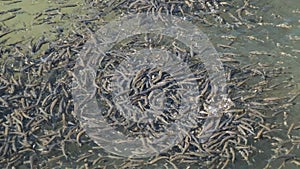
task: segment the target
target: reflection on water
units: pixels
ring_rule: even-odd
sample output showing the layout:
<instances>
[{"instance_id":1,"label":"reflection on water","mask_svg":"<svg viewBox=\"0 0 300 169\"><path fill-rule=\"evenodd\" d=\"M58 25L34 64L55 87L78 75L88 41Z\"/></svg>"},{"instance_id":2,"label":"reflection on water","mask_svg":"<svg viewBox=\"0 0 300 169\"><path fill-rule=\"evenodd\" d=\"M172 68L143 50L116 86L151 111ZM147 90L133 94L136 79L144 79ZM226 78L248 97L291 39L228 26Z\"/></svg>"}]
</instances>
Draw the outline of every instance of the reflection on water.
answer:
<instances>
[{"instance_id":1,"label":"reflection on water","mask_svg":"<svg viewBox=\"0 0 300 169\"><path fill-rule=\"evenodd\" d=\"M72 67L75 55L81 48L88 36L85 32L88 27L96 29L96 25L109 21L122 13L118 6L122 6L125 1L108 2L90 1L83 2L74 0L70 1L37 1L0 0L0 67L2 71L0 92L1 100L0 110L1 114L0 141L0 168L14 166L24 168L40 166L47 168L57 168L66 167L73 168L88 167L92 168L96 165L109 167L120 166L131 168L135 165L148 164L142 168L150 167L163 168L175 168L174 163L166 161L163 155L153 159L125 161L120 157L110 155L105 152L87 137L72 113L68 113L72 108L72 101L66 102L66 98L72 100L66 85L72 82L66 78L72 72L67 70ZM263 96L270 99L276 103L277 98L287 97L297 104L291 105L280 103L279 109L273 112L266 112L274 117L266 119L266 123L256 133L266 133L266 136L259 139L249 139L249 145L254 147L250 162L246 161L242 153L236 151L235 160L230 160L228 168L300 168L300 134L300 114L298 114L300 98L296 96L300 93L300 73L299 69L300 61L300 6L297 0L282 1L278 0L258 1L249 1L250 5L241 11L241 16L238 15L238 7L242 7L247 1L236 1L220 3L240 21L234 21L233 17L223 18L234 24L225 26L219 23L220 18L210 18L209 14L194 13L200 16L207 16L207 21L199 20L195 23L206 33L217 50L239 60L242 65L264 65L267 71L274 67L289 73L283 76L279 76L270 81L269 86L274 86L271 91L263 91ZM183 158L183 161L191 161L195 165L176 164L178 168L199 168L194 159ZM29 109L24 110L14 109L18 104ZM175 8L173 12L180 16L181 8ZM57 50L57 56L64 56L55 58L51 53ZM35 68L33 63L45 63ZM35 90L31 90L31 86L40 86ZM36 76L27 78L33 71ZM40 98L37 92L44 93ZM30 85L22 87L23 82ZM14 95L22 93L24 97ZM10 100L18 100L19 102L10 102ZM37 111L40 117L34 116ZM18 71L24 65L28 66ZM16 126L16 128L9 127L8 125ZM25 133L20 136L17 132ZM231 151L230 159L234 155ZM185 4L191 4L187 0ZM244 24L238 24L242 20ZM23 111L23 115L17 115ZM24 158L17 154L24 155ZM5 107L13 108L10 110ZM208 26L210 24L217 26Z\"/></svg>"}]
</instances>

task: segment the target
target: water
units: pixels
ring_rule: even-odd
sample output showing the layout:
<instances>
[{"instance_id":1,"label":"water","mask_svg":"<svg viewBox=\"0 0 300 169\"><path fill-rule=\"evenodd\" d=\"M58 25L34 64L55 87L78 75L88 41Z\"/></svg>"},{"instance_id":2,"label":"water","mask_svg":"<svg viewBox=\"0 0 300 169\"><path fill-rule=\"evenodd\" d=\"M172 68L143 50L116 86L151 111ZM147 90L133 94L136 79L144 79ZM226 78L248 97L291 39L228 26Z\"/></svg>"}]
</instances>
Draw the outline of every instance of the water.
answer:
<instances>
[{"instance_id":1,"label":"water","mask_svg":"<svg viewBox=\"0 0 300 169\"><path fill-rule=\"evenodd\" d=\"M206 27L201 24L201 30L207 34L213 44L219 52L233 52L238 54L238 58L244 65L257 63L270 64L285 68L290 74L276 81L284 81L289 76L293 77L293 82L298 85L293 86L291 90L280 88L271 92L267 92L266 95L279 97L284 96L293 96L300 92L300 73L299 69L300 63L300 5L298 0L289 0L285 1L275 0L268 0L266 1L251 1L255 9L249 12L254 12L255 16L262 16L262 20L260 25L230 29L219 27ZM0 1L0 12L20 8L17 12L8 12L0 15L0 20L15 16L14 18L6 21L0 22L0 35L8 30L15 30L17 31L0 37L0 42L7 41L1 44L1 49L4 45L15 44L22 45L35 60L45 56L42 51L45 49L59 37L63 37L73 31L80 31L74 21L84 19L86 14L97 13L96 11L86 11L81 9L88 5L80 1L73 0L69 1L41 1L34 0L8 4L12 1ZM267 139L252 142L255 148L256 146L255 160L250 166L238 155L236 162L231 168L265 168L270 161L270 168L284 168L295 169L300 167L288 162L284 163L284 158L280 159L269 160L280 151L287 154L286 149L291 150L290 154L295 154L298 159L300 155L299 145L294 147L289 143L284 144L283 149L275 149L276 146L270 145ZM62 157L57 160L51 160L56 156L55 152L61 154L61 148L58 146L54 146L52 154L35 159L35 166L39 162L46 161L48 167L57 167L61 162L64 167L77 168L85 164L84 160L78 160L78 158L92 152L88 149L98 149L94 143L83 144L82 148L71 142L67 147L69 158ZM299 109L300 96L295 99L296 104L290 107L286 115L282 113L277 116L278 123L282 123L282 131L274 132L274 136L289 140L287 133L289 128L292 124L299 126L300 116ZM30 41L38 43L43 34L49 43L42 45L40 50L35 53L30 45ZM227 44L232 41L220 37L225 35L235 37L232 43L231 49L220 47L220 44ZM115 161L108 158L101 163L108 166L113 166L113 163L121 163L117 160ZM102 20L109 21L118 14L118 11L113 11ZM5 59L10 56L6 55L0 56L0 63L3 64ZM291 132L291 135L300 137L296 130ZM243 5L242 1L234 0L236 5ZM98 156L94 154L91 159L95 160ZM18 166L26 168L24 164ZM52 128L59 128L59 123L58 126ZM77 135L71 135L73 138ZM74 130L75 133L80 131ZM71 6L63 6L67 4Z\"/></svg>"},{"instance_id":2,"label":"water","mask_svg":"<svg viewBox=\"0 0 300 169\"><path fill-rule=\"evenodd\" d=\"M263 63L279 65L286 68L294 78L293 80L298 84L300 79L299 72L300 61L299 54L299 50L300 42L299 38L300 32L300 19L299 14L300 4L295 0L281 1L277 0L273 1L261 1L254 4L259 7L258 14L264 17L263 22L272 23L272 25L260 26L253 29L245 30L232 31L228 34L239 35L235 43L232 45L241 56L241 60L245 60L245 64L261 62ZM262 168L267 167L268 159L270 159L274 153L272 150L272 146L268 145L267 141L263 141L252 144L257 146L257 150L262 152L257 154L256 161L252 166L248 166L236 164L236 168ZM299 104L295 104L291 108L285 123L286 129L276 134L283 136L286 135L287 129L291 124L299 124L300 117L299 110ZM270 163L271 165L267 168L299 168L299 166L288 164L289 163L283 164L285 160L279 159L275 159ZM285 96L299 93L299 87L297 84L291 93L287 93L282 90L277 90L272 92L271 95L278 96ZM253 51L269 53L262 55L254 55L249 58L247 56ZM299 155L300 153L299 149L296 149L290 152L293 154ZM296 97L296 102L299 103L300 99ZM292 147L288 143L286 147ZM285 118L282 116L278 116L278 118ZM256 40L249 40L254 38ZM294 133L295 135L299 136L298 134Z\"/></svg>"}]
</instances>

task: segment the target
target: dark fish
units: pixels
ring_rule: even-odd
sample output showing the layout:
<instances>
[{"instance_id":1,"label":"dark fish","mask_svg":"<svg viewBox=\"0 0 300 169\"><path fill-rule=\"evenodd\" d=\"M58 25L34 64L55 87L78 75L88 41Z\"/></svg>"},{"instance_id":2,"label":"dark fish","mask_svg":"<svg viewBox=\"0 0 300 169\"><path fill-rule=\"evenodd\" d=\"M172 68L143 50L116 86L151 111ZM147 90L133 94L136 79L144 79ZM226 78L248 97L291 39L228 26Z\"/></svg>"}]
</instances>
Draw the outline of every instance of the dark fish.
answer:
<instances>
[{"instance_id":1,"label":"dark fish","mask_svg":"<svg viewBox=\"0 0 300 169\"><path fill-rule=\"evenodd\" d=\"M0 21L0 22L4 22L12 19L16 17L16 15L11 15L13 16L10 16L1 20ZM0 36L1 38L1 34Z\"/></svg>"},{"instance_id":2,"label":"dark fish","mask_svg":"<svg viewBox=\"0 0 300 169\"><path fill-rule=\"evenodd\" d=\"M7 12L15 12L21 10L23 8L15 8L7 10Z\"/></svg>"},{"instance_id":3,"label":"dark fish","mask_svg":"<svg viewBox=\"0 0 300 169\"><path fill-rule=\"evenodd\" d=\"M79 5L75 4L66 4L68 5L64 5L59 8L66 8L77 7Z\"/></svg>"},{"instance_id":4,"label":"dark fish","mask_svg":"<svg viewBox=\"0 0 300 169\"><path fill-rule=\"evenodd\" d=\"M9 5L19 3L23 1L19 0L18 1L8 2L9 3L4 3L4 5Z\"/></svg>"}]
</instances>

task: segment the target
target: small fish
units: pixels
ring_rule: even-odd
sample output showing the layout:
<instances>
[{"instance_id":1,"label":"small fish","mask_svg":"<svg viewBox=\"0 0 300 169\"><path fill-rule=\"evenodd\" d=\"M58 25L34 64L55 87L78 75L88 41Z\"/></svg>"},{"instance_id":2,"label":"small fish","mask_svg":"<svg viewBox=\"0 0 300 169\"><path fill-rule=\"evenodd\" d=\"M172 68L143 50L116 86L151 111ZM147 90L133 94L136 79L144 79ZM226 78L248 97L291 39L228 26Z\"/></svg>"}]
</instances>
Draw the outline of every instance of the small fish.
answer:
<instances>
[{"instance_id":1,"label":"small fish","mask_svg":"<svg viewBox=\"0 0 300 169\"><path fill-rule=\"evenodd\" d=\"M14 8L7 10L7 12L15 12L21 10L23 8Z\"/></svg>"},{"instance_id":2,"label":"small fish","mask_svg":"<svg viewBox=\"0 0 300 169\"><path fill-rule=\"evenodd\" d=\"M15 1L4 3L4 5L9 5L18 3L22 2L22 0L19 0Z\"/></svg>"},{"instance_id":3,"label":"small fish","mask_svg":"<svg viewBox=\"0 0 300 169\"><path fill-rule=\"evenodd\" d=\"M13 16L10 16L1 20L0 21L0 22L4 22L12 19L16 17L16 15L11 15ZM1 38L3 36L1 35L0 35Z\"/></svg>"}]
</instances>

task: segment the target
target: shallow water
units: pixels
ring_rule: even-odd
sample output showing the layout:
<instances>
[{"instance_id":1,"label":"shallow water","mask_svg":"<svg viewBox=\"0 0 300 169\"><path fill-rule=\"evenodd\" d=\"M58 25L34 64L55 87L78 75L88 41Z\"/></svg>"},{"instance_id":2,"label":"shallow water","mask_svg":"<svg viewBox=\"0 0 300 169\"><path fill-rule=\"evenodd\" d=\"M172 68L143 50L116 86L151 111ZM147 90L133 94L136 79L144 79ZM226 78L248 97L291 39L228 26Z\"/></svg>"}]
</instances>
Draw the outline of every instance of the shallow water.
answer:
<instances>
[{"instance_id":1,"label":"shallow water","mask_svg":"<svg viewBox=\"0 0 300 169\"><path fill-rule=\"evenodd\" d=\"M279 0L268 0L266 1L257 1L254 5L259 8L256 11L256 15L263 16L262 26L246 29L221 30L224 28L218 28L212 29L204 27L201 30L207 34L213 44L219 52L227 52L217 45L223 43L219 37L225 34L237 37L232 45L234 49L233 52L237 53L240 61L244 64L266 63L286 68L296 85L287 94L286 90L274 90L267 95L280 97L288 95L293 96L300 92L300 3L296 0L289 0L285 1ZM0 35L10 29L14 29L18 31L0 37L0 42L6 40L5 45L17 43L28 45L32 39L36 43L43 34L49 41L53 41L58 36L62 37L72 30L73 19L78 19L78 15L84 13L81 9L85 4L77 0L65 1L48 1L44 2L36 0L26 1L10 4L9 3L14 1L6 1L2 0L0 3L0 12L20 8L17 12L10 12L0 15L0 20L4 20L15 15L15 17L9 20L0 22ZM268 140L264 140L257 142L253 142L253 146L257 149L255 160L252 165L248 166L244 160L239 157L236 162L231 168L264 168L275 153L272 146L268 144ZM291 125L300 126L300 104L300 96L294 101L298 104L293 105L288 113L287 117L281 114L276 118L286 118L283 130L274 134L285 137L288 129ZM295 169L300 167L287 162L284 166L284 159L275 159L270 162L270 168L279 168ZM299 159L300 153L300 148L295 146L292 151ZM70 159L62 163L69 167L66 163L71 162L71 166L77 168L77 164ZM73 149L69 147L71 152L76 153L75 151L84 152L87 151ZM0 56L0 63L3 63L3 59L7 56ZM292 135L300 136L297 131L293 131ZM48 165L56 167L56 161ZM75 5L70 7L63 7L66 4ZM42 55L36 54L35 57L39 57ZM291 149L291 144L286 146ZM27 46L30 52L31 47ZM54 9L62 7L60 10ZM91 147L81 147L82 149ZM229 41L224 40L225 44ZM277 80L285 80L285 78ZM45 48L45 45L40 48Z\"/></svg>"},{"instance_id":2,"label":"shallow water","mask_svg":"<svg viewBox=\"0 0 300 169\"><path fill-rule=\"evenodd\" d=\"M246 64L250 62L255 63L259 62L279 65L287 68L287 69L295 79L293 79L297 84L291 92L287 93L285 91L281 90L272 91L271 95L276 96L282 96L293 95L299 93L300 71L299 67L300 65L300 41L299 37L300 33L300 3L296 0L292 0L284 1L276 0L274 1L261 1L256 4L261 10L257 10L259 15L263 16L263 22L269 23L273 23L272 26L263 26L244 31L238 39L242 39L240 44L239 42L233 44L239 54L248 56L251 51L265 52L269 55L250 55L250 61L248 57L245 60ZM234 168L263 168L267 166L267 162L272 156L274 152L268 143L268 141L261 141L253 144L262 152L258 153L255 161L252 166L240 165L237 163ZM299 124L300 116L299 110L300 106L299 105L300 99L299 96L296 100L297 104L291 107L285 125L287 128L292 124ZM295 169L300 167L289 163L283 164L285 160L276 159L271 162L270 168L284 168ZM245 42L246 36L253 36L259 40L249 40ZM286 135L287 129L283 130L275 135ZM298 155L300 154L299 147L291 153ZM284 118L283 116L279 116L276 118ZM299 136L298 132L293 134ZM242 55L241 60L245 59Z\"/></svg>"},{"instance_id":3,"label":"shallow water","mask_svg":"<svg viewBox=\"0 0 300 169\"><path fill-rule=\"evenodd\" d=\"M259 55L250 57L250 60L246 59L247 63L251 62L255 63L257 62L277 64L287 68L291 73L294 78L293 80L298 84L293 90L292 92L287 93L284 91L279 90L273 91L271 95L280 96L294 95L300 91L299 85L300 79L300 68L299 70L300 62L300 41L299 37L300 33L300 11L299 13L300 6L299 2L295 0L282 1L278 0L268 1L261 1L256 4L254 4L263 10L259 10L258 14L264 17L263 22L272 23L278 26L263 26L250 30L245 31L241 36L253 36L260 40L258 41L248 40L248 42L243 42L240 44L236 43L236 48L239 54L247 56L252 51L265 51L266 53L270 53L271 56L265 55ZM237 163L236 168L263 168L267 166L267 161L273 154L272 148L265 142L263 141L253 144L264 153L260 153L257 155L255 163L251 166L240 167ZM290 111L287 118L286 123L287 128L292 124L299 124L300 116L299 110L300 106L299 105L300 99L299 96L296 100L297 104L291 107ZM279 159L275 159L268 168L281 168L294 169L299 168L299 166L288 164L283 165L283 160ZM291 153L298 155L300 154L299 147ZM286 135L287 129L286 129L276 134L282 135ZM279 116L276 118L284 118L283 116ZM299 136L298 132L293 134Z\"/></svg>"}]
</instances>

